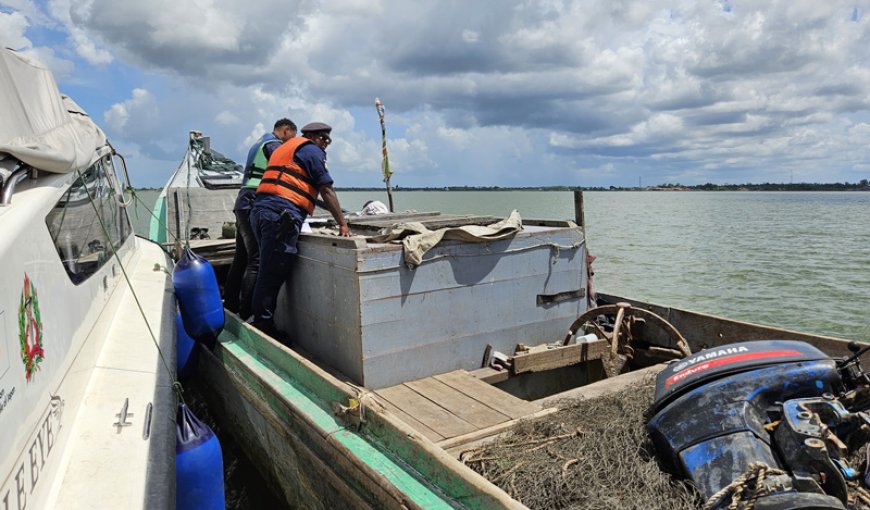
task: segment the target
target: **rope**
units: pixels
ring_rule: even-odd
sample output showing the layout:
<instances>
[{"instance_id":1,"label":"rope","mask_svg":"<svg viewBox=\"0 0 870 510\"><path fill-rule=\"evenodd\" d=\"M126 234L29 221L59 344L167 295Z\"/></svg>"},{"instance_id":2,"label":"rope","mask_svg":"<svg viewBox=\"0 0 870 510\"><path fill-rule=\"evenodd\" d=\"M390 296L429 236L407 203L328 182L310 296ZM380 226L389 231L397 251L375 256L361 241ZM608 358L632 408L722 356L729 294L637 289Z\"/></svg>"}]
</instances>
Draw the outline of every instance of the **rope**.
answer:
<instances>
[{"instance_id":1,"label":"rope","mask_svg":"<svg viewBox=\"0 0 870 510\"><path fill-rule=\"evenodd\" d=\"M187 218L190 219L192 215L192 209L190 197L191 162L190 160L193 155L192 140L190 140L189 150L185 160L187 171L187 177L185 185L185 189L187 206ZM185 247L189 247L189 233L190 229L186 221L183 226L184 234ZM175 241L180 241L177 237ZM180 231L178 235L182 235Z\"/></svg>"},{"instance_id":2,"label":"rope","mask_svg":"<svg viewBox=\"0 0 870 510\"><path fill-rule=\"evenodd\" d=\"M348 384L356 391L356 396L349 398L348 406L338 404L336 414L354 417L358 425L366 421L365 413L368 406L368 402L373 397L374 393L367 389L352 384Z\"/></svg>"},{"instance_id":3,"label":"rope","mask_svg":"<svg viewBox=\"0 0 870 510\"><path fill-rule=\"evenodd\" d=\"M732 493L731 502L727 508L729 510L737 510L745 492L750 488L750 482L753 478L757 478L749 498L744 504L743 510L752 510L757 499L765 492L764 481L765 477L769 475L785 475L785 471L771 467L762 462L753 462L742 475L708 499L702 510L710 510L722 499L729 493Z\"/></svg>"},{"instance_id":4,"label":"rope","mask_svg":"<svg viewBox=\"0 0 870 510\"><path fill-rule=\"evenodd\" d=\"M859 486L853 488L853 492L854 491L858 499L863 503L862 508L865 508L870 505L870 493L864 488Z\"/></svg>"},{"instance_id":5,"label":"rope","mask_svg":"<svg viewBox=\"0 0 870 510\"><path fill-rule=\"evenodd\" d=\"M113 173L109 171L109 165L103 165L103 172L110 184L110 190L117 204L126 209L134 202L135 198L131 195L130 199L125 202L123 198L123 188L119 198L117 193L114 191L121 185L116 180ZM132 187L128 184L128 191L132 190Z\"/></svg>"},{"instance_id":6,"label":"rope","mask_svg":"<svg viewBox=\"0 0 870 510\"><path fill-rule=\"evenodd\" d=\"M149 208L136 192L134 188L130 187L127 190L131 191L134 198L139 204L146 209L151 217L160 221L160 219L154 212L151 208ZM166 222L164 222L163 225L167 234L173 238L173 242L177 242L178 240L177 236L173 233ZM134 210L138 220L138 206Z\"/></svg>"},{"instance_id":7,"label":"rope","mask_svg":"<svg viewBox=\"0 0 870 510\"><path fill-rule=\"evenodd\" d=\"M172 382L172 387L178 400L184 404L183 393L183 388L180 382L176 379L175 375L167 362L149 322L136 292L128 275L125 267L116 249L98 208L89 190L86 190L88 198L95 212L103 232L114 257L117 261L126 282L134 299L148 331L158 353L163 366ZM80 170L76 170L77 175L84 183L84 178Z\"/></svg>"}]
</instances>

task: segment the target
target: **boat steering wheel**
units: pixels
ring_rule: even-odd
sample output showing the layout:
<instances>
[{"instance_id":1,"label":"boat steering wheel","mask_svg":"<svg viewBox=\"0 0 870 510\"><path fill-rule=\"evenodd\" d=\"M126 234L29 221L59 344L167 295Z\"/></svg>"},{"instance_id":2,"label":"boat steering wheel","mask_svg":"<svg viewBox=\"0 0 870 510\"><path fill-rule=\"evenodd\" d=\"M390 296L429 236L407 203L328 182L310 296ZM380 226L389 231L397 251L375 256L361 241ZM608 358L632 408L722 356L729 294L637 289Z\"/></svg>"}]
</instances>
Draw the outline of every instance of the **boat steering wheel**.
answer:
<instances>
[{"instance_id":1,"label":"boat steering wheel","mask_svg":"<svg viewBox=\"0 0 870 510\"><path fill-rule=\"evenodd\" d=\"M668 335L683 357L691 355L691 349L682 334L668 321L651 311L641 308L636 308L625 302L605 305L590 309L579 316L571 325L562 344L567 345L574 336L587 323L597 330L598 336L605 339L609 337L600 326L594 322L594 318L600 315L615 316L612 334L610 336L610 350L609 363L605 363L605 368L609 378L620 373L625 361L634 353L630 345L631 340L630 329L626 327L627 332L620 338L623 331L623 323L634 318L644 319L656 325ZM622 353L623 359L617 368L617 363Z\"/></svg>"}]
</instances>

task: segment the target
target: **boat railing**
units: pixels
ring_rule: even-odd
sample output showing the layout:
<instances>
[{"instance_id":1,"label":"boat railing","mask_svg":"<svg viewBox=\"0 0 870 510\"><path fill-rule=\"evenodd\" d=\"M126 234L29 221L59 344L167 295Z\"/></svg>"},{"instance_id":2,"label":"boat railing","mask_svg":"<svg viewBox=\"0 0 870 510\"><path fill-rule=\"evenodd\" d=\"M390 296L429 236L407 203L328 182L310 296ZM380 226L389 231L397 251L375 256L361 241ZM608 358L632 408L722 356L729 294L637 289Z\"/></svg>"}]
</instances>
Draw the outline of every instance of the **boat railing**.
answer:
<instances>
[{"instance_id":1,"label":"boat railing","mask_svg":"<svg viewBox=\"0 0 870 510\"><path fill-rule=\"evenodd\" d=\"M30 175L32 170L35 175L35 169L25 165L21 165L14 171L8 177L3 184L0 194L0 206L8 206L11 202L11 198L14 193L16 185Z\"/></svg>"}]
</instances>

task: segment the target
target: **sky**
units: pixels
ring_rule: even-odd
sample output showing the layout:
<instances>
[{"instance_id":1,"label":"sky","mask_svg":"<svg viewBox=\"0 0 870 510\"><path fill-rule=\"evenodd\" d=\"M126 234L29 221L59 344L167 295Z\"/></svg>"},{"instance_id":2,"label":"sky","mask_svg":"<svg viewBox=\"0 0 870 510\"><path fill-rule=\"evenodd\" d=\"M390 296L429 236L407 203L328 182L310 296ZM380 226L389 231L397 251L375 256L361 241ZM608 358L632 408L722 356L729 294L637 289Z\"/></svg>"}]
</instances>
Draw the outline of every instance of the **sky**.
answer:
<instances>
[{"instance_id":1,"label":"sky","mask_svg":"<svg viewBox=\"0 0 870 510\"><path fill-rule=\"evenodd\" d=\"M210 135L212 147L242 163L249 146L283 116L301 126L317 120L334 126L328 156L330 171L338 187L382 187L380 126L374 100L383 101L394 187L481 186L614 186L813 182L857 182L870 176L870 19L865 16L870 1L777 0L759 1L717 0L500 0L496 2L413 0L148 0L0 0L0 44L38 58L53 71L60 88L90 113L126 160L135 187L161 187L183 157L190 129Z\"/></svg>"}]
</instances>

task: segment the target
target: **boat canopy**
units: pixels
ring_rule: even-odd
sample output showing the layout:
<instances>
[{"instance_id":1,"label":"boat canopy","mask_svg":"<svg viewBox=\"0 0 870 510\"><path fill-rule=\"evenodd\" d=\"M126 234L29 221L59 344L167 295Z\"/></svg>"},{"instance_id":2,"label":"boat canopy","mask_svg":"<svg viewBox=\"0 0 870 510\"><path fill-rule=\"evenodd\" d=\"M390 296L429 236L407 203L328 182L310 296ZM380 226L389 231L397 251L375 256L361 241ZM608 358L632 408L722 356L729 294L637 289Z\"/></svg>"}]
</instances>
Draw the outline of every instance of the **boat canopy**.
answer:
<instances>
[{"instance_id":1,"label":"boat canopy","mask_svg":"<svg viewBox=\"0 0 870 510\"><path fill-rule=\"evenodd\" d=\"M46 67L12 50L4 48L0 50L0 119L0 160L7 155L40 170L56 173L68 173L85 168L111 151L104 133L80 106L67 96L61 94L51 73Z\"/></svg>"}]
</instances>

